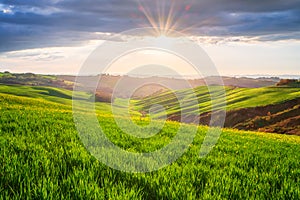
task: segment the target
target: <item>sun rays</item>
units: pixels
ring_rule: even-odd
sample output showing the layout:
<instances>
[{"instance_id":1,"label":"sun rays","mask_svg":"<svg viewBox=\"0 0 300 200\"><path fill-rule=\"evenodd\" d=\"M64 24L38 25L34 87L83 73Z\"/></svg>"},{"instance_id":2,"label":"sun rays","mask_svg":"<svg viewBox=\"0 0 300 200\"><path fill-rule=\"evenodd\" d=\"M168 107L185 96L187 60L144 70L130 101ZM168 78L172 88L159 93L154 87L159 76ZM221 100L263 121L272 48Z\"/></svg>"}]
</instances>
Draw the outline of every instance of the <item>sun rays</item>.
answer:
<instances>
[{"instance_id":1,"label":"sun rays","mask_svg":"<svg viewBox=\"0 0 300 200\"><path fill-rule=\"evenodd\" d=\"M152 34L157 37L162 36L169 36L174 31L183 33L195 26L187 27L184 24L184 18L186 18L188 13L192 8L191 4L185 4L181 1L171 0L155 0L151 2L152 4L148 4L141 0L137 0L138 6L139 11L143 13L143 14L147 20L148 24L153 28ZM153 4L155 7L155 9L152 8Z\"/></svg>"}]
</instances>

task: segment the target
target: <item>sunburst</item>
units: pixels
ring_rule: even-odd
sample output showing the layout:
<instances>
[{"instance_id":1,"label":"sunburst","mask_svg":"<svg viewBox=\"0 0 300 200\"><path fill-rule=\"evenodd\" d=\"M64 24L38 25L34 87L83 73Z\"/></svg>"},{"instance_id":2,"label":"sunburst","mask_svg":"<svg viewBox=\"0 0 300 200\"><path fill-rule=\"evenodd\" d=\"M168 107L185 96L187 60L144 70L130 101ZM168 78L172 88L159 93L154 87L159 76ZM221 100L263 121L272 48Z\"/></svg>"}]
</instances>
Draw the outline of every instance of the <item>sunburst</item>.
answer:
<instances>
[{"instance_id":1,"label":"sunburst","mask_svg":"<svg viewBox=\"0 0 300 200\"><path fill-rule=\"evenodd\" d=\"M193 27L187 27L183 28L183 22L182 18L187 14L186 12L190 11L191 7L191 4L186 4L182 6L183 1L171 0L154 0L150 2L156 6L155 9L155 13L151 12L151 8L144 3L140 0L137 0L138 4L139 10L143 13L151 27L153 28L153 32L152 34L157 37L162 36L170 36L170 34L174 31L183 33L192 28ZM181 11L177 11L180 10L181 8Z\"/></svg>"}]
</instances>

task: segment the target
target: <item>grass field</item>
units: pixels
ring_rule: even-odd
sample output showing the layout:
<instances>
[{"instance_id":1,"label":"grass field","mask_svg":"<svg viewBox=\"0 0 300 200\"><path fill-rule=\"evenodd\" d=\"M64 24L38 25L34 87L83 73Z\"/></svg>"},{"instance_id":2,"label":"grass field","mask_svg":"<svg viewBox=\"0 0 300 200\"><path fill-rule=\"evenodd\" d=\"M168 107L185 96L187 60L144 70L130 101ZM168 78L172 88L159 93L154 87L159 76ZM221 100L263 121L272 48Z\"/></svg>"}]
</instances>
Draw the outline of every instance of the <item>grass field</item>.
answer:
<instances>
[{"instance_id":1,"label":"grass field","mask_svg":"<svg viewBox=\"0 0 300 200\"><path fill-rule=\"evenodd\" d=\"M68 91L49 88L45 88L10 86L0 86L0 108L1 112L0 137L0 199L300 199L300 137L292 136L237 131L225 129L222 133L217 145L207 157L199 159L199 151L207 129L206 127L199 127L197 135L187 152L179 159L169 166L161 170L143 174L121 172L110 168L99 162L88 153L79 139L73 120L70 95ZM105 129L108 137L119 146L126 150L136 152L146 152L158 149L167 144L174 136L179 125L175 122L167 122L163 129L154 137L147 139L138 139L123 133L115 123L108 104L97 103L98 120ZM284 97L280 96L274 100L279 93L272 88L269 90L274 90L272 102L280 101L284 98L291 98L300 93L296 91ZM232 100L237 93L246 94L243 88L234 92L230 89ZM237 102L231 104L233 108L239 104ZM123 101L119 100L118 104L122 105ZM262 94L267 89L261 89Z\"/></svg>"}]
</instances>

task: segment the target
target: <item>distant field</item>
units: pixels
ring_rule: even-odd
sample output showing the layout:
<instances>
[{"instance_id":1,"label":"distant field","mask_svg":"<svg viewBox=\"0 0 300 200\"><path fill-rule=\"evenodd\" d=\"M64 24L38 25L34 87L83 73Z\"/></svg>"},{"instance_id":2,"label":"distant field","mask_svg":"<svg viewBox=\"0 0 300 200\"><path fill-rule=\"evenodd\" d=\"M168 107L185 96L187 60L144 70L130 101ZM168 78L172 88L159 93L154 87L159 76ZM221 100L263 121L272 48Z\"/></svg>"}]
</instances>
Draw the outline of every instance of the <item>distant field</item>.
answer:
<instances>
[{"instance_id":1,"label":"distant field","mask_svg":"<svg viewBox=\"0 0 300 200\"><path fill-rule=\"evenodd\" d=\"M28 101L29 102L33 100L38 100L47 103L53 104L54 103L58 103L54 106L60 107L64 105L64 106L70 110L72 109L72 95L73 91L68 90L64 89L51 87L33 86L8 85L1 85L0 83L0 94L8 94L16 96L24 97L28 97L26 98L21 98L23 99L27 99ZM96 105L96 109L98 112L105 113L112 113L111 110L111 105L106 103L97 102L95 105ZM89 99L91 95L92 94L83 93L85 92L79 93L77 91L77 97L79 97L85 99ZM118 104L122 105L122 99L116 101L121 103ZM118 112L121 113L123 112Z\"/></svg>"},{"instance_id":2,"label":"distant field","mask_svg":"<svg viewBox=\"0 0 300 200\"><path fill-rule=\"evenodd\" d=\"M292 199L300 199L300 137L239 131L226 129L222 133L218 143L213 150L206 158L200 159L199 155L200 147L205 136L206 127L199 127L198 132L188 151L173 164L159 171L143 174L131 174L114 170L100 163L87 152L78 137L73 120L71 106L71 95L68 91L37 87L0 86L0 108L1 112L0 133L0 156L1 160L0 169L0 199L129 199ZM115 143L126 150L136 152L143 152L152 151L160 148L168 143L176 133L179 124L175 122L167 122L165 127L155 136L149 139L138 139L123 133L116 125L111 115L110 105L102 103L97 103L99 123L103 126L108 137ZM262 94L267 90L274 90L271 96L270 102L282 101L285 97L276 96L281 93L273 88L265 88L252 91L252 96L241 105L253 105L249 99L253 98L254 91ZM234 90L227 88L228 92L232 98L231 109L239 105L238 101L234 103L237 93L251 96L245 89ZM286 98L293 98L300 93L290 90ZM206 93L200 87L198 93ZM116 103L122 108L122 100ZM193 125L186 125L187 129Z\"/></svg>"},{"instance_id":3,"label":"distant field","mask_svg":"<svg viewBox=\"0 0 300 200\"><path fill-rule=\"evenodd\" d=\"M35 98L44 99L49 101L67 104L71 102L68 100L72 100L72 91L55 88L47 87L35 87L29 86L9 85L0 85L0 93L12 94L12 95L28 97Z\"/></svg>"}]
</instances>

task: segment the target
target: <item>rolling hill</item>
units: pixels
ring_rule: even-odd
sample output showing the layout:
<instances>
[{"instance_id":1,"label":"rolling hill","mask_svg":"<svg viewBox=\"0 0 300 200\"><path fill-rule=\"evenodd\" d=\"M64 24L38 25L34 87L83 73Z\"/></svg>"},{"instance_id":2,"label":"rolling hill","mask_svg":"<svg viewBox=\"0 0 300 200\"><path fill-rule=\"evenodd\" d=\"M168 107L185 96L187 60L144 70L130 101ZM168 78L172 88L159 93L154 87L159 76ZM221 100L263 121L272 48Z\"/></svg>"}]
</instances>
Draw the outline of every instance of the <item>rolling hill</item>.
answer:
<instances>
[{"instance_id":1,"label":"rolling hill","mask_svg":"<svg viewBox=\"0 0 300 200\"><path fill-rule=\"evenodd\" d=\"M265 88L247 88L225 87L224 91L226 91L226 102L219 102L214 100L217 106L216 110L227 110L227 115L225 121L225 127L242 129L291 134L300 134L300 126L299 119L300 113L299 108L300 90L296 88L269 87ZM185 122L186 123L194 123L200 120L201 125L209 125L211 117L211 94L206 87L199 87L194 89L174 91L170 91L163 93L155 94L134 103L135 109L141 112L148 112L152 105L159 104L163 106L155 110L155 117L158 118L164 116L165 109L169 120ZM218 86L217 86L215 87L211 87L213 93L223 95L222 91L224 89ZM198 104L191 104L188 102L196 100L192 98L197 98ZM184 102L185 107L180 107L180 103Z\"/></svg>"}]
</instances>

